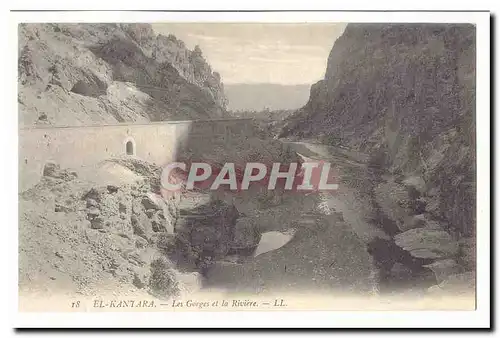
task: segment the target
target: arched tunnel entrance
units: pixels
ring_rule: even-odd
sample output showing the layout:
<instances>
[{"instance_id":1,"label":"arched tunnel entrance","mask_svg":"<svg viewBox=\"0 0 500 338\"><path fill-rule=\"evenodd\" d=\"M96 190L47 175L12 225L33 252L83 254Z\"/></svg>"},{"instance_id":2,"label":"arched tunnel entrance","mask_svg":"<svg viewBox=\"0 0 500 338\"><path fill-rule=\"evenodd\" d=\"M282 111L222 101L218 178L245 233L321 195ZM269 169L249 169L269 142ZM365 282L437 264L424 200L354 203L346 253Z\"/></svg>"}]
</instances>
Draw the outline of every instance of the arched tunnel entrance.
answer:
<instances>
[{"instance_id":1,"label":"arched tunnel entrance","mask_svg":"<svg viewBox=\"0 0 500 338\"><path fill-rule=\"evenodd\" d=\"M134 146L132 142L133 141L127 141L126 146L126 154L129 155L133 155L134 153Z\"/></svg>"}]
</instances>

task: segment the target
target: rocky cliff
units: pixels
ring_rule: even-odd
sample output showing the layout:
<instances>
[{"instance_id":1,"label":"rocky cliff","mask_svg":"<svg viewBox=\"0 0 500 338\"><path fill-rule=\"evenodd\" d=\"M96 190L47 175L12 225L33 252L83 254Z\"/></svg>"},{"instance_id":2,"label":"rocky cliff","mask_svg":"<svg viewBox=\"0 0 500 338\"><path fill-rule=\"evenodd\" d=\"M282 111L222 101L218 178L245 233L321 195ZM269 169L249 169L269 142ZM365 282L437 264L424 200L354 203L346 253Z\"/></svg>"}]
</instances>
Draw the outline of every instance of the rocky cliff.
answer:
<instances>
[{"instance_id":1,"label":"rocky cliff","mask_svg":"<svg viewBox=\"0 0 500 338\"><path fill-rule=\"evenodd\" d=\"M192 51L172 35L166 36L156 34L149 24L20 24L18 28L19 46L19 91L18 95L20 125L47 124L66 124L73 125L93 123L102 123L159 121L169 119L200 119L220 117L225 114L226 101L219 73L213 71L203 57L201 50L197 47Z\"/></svg>"},{"instance_id":2,"label":"rocky cliff","mask_svg":"<svg viewBox=\"0 0 500 338\"><path fill-rule=\"evenodd\" d=\"M465 250L473 253L470 240L464 249L455 242L450 253L437 252L447 250L450 241L466 241L474 236L475 226L475 26L454 24L349 24L335 43L328 60L325 78L312 86L308 103L289 119L281 135L318 139L333 145L342 145L371 154L370 167L372 171L373 197L390 226L390 234L396 237L396 243L413 253L415 257L438 259L451 258L460 260L458 251ZM414 253L409 242L422 243L420 239L438 236L440 245L423 252L417 244Z\"/></svg>"}]
</instances>

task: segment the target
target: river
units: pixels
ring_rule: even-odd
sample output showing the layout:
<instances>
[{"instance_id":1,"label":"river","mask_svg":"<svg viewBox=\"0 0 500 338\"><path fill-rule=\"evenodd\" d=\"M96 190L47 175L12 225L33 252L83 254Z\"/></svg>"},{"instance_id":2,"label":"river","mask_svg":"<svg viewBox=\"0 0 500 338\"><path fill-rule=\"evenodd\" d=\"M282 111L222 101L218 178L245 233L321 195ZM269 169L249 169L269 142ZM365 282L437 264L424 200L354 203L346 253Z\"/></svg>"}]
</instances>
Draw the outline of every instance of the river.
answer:
<instances>
[{"instance_id":1,"label":"river","mask_svg":"<svg viewBox=\"0 0 500 338\"><path fill-rule=\"evenodd\" d=\"M247 292L252 293L294 291L323 291L360 294L372 294L377 288L377 271L372 258L366 250L367 243L377 237L388 238L386 234L366 221L365 217L370 211L369 201L361 199L359 194L350 187L340 184L339 190L334 193L317 193L306 196L292 196L284 200L284 204L262 211L259 215L259 225L263 235L258 247L252 256L244 257L231 257L223 261L216 262L208 272L204 288L233 293ZM314 144L289 142L288 145L306 160L322 160L330 162L341 171L347 168L364 168L363 156L345 156L346 150L334 151L326 146Z\"/></svg>"}]
</instances>

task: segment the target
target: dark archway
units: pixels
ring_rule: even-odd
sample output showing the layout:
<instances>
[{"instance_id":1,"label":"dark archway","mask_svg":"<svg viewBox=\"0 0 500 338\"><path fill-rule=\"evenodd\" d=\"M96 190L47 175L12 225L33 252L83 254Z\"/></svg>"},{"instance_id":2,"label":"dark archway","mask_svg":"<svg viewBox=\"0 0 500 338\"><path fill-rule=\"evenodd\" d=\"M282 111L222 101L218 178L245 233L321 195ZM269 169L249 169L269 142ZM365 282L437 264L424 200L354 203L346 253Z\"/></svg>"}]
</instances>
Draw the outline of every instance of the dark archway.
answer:
<instances>
[{"instance_id":1,"label":"dark archway","mask_svg":"<svg viewBox=\"0 0 500 338\"><path fill-rule=\"evenodd\" d=\"M134 155L134 146L133 142L129 140L128 142L127 140L126 147L126 154L129 155Z\"/></svg>"}]
</instances>

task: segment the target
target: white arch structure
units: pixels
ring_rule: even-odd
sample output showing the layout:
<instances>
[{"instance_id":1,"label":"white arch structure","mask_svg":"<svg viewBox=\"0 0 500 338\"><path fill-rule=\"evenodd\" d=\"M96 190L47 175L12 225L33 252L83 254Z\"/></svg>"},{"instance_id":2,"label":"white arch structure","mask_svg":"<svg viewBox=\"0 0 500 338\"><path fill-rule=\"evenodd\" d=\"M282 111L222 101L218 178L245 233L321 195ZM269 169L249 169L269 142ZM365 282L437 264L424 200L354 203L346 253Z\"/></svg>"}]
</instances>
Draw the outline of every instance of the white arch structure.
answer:
<instances>
[{"instance_id":1,"label":"white arch structure","mask_svg":"<svg viewBox=\"0 0 500 338\"><path fill-rule=\"evenodd\" d=\"M135 140L131 137L127 137L124 141L123 143L125 150L125 154L135 156L137 152Z\"/></svg>"}]
</instances>

